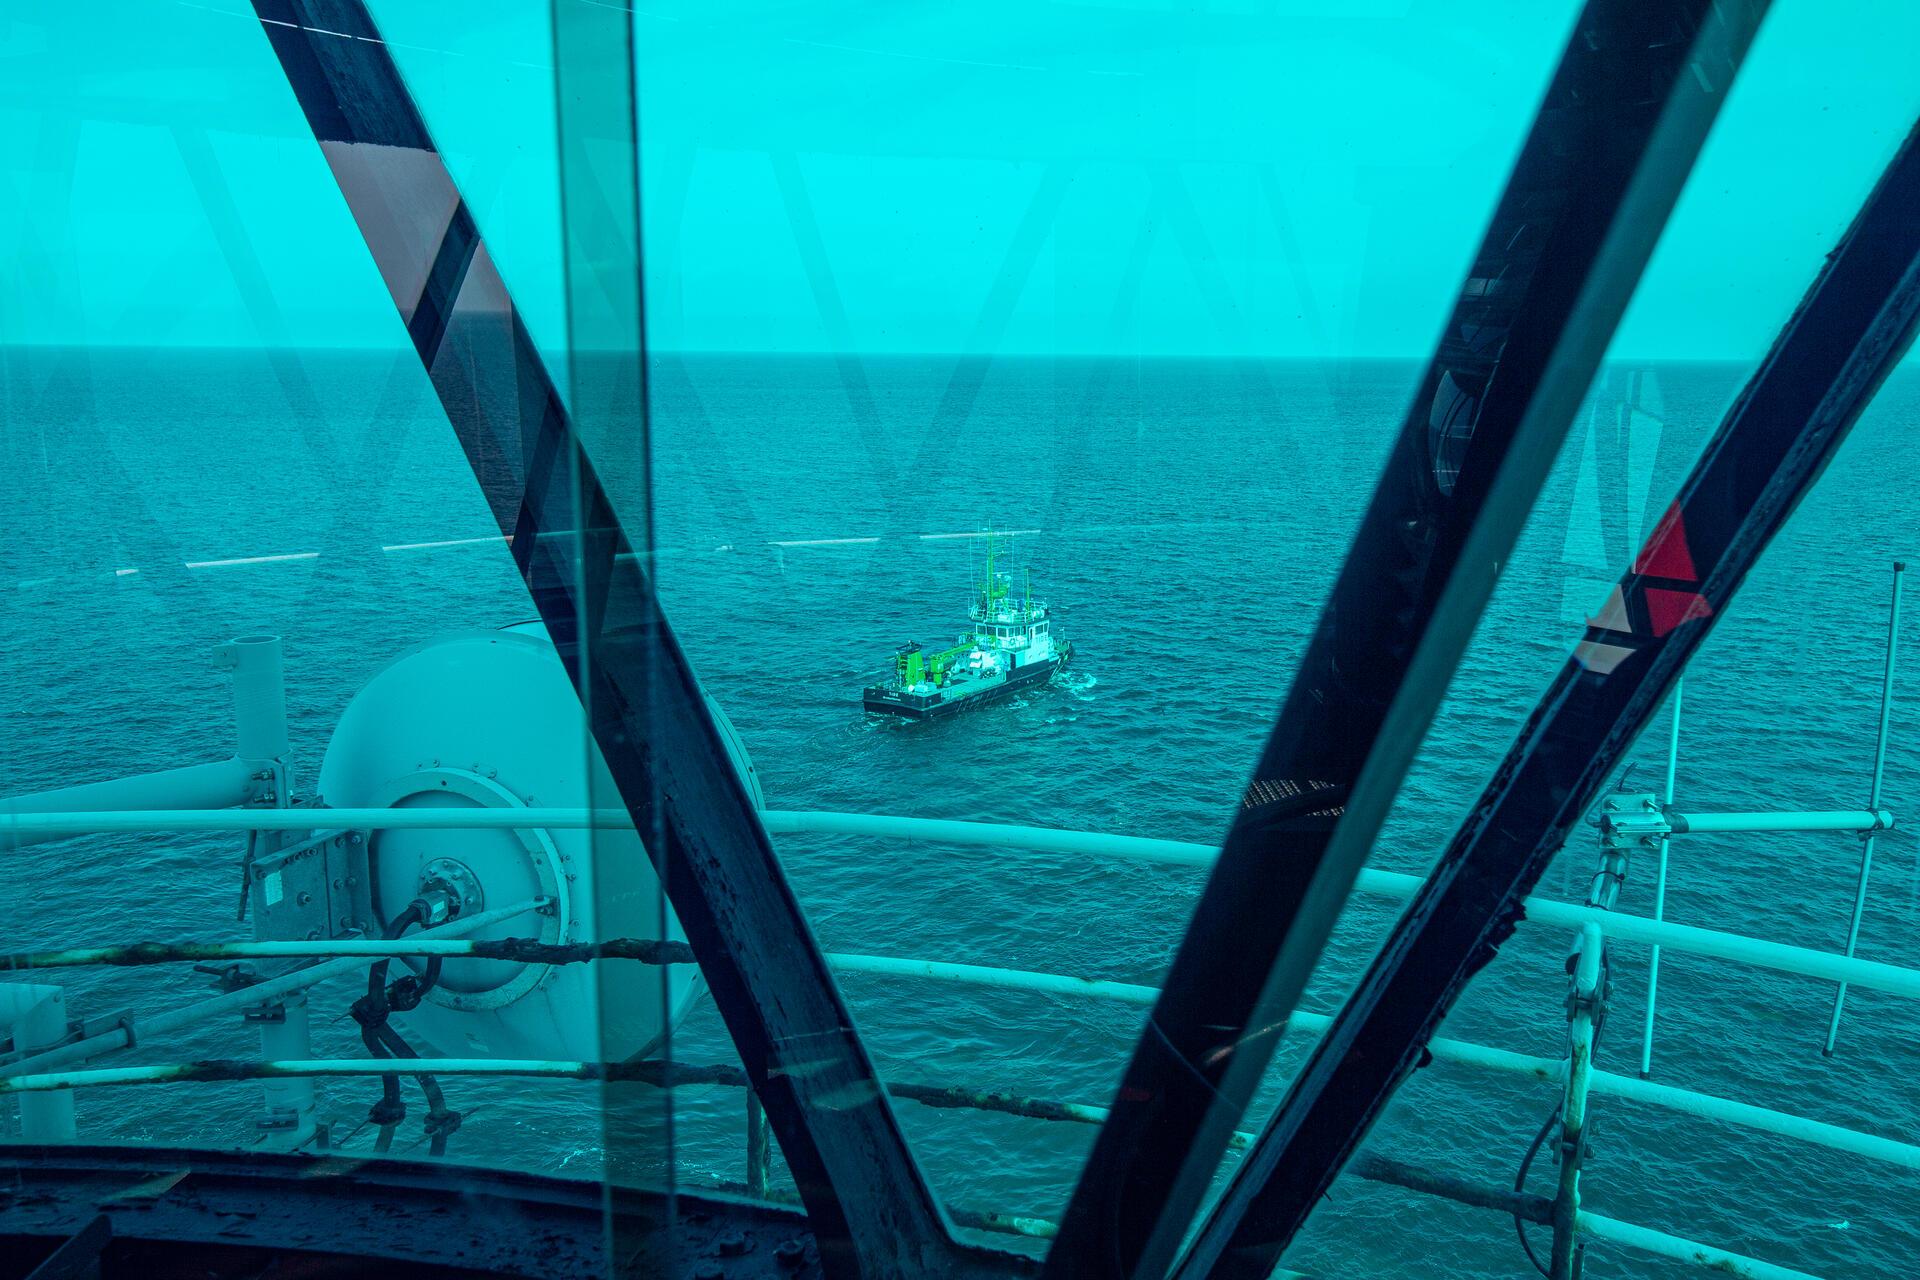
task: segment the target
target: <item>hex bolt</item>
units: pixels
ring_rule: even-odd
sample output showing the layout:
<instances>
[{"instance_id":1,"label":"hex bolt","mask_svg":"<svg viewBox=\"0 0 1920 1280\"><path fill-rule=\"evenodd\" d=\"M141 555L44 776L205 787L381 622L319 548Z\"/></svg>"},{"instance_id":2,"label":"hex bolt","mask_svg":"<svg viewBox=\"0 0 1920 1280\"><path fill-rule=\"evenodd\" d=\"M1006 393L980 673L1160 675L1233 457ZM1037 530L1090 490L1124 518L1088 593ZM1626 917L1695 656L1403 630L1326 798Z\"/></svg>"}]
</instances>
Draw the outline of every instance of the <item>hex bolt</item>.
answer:
<instances>
[{"instance_id":1,"label":"hex bolt","mask_svg":"<svg viewBox=\"0 0 1920 1280\"><path fill-rule=\"evenodd\" d=\"M296 905L303 907L310 905L313 900L311 892L302 891L296 895Z\"/></svg>"},{"instance_id":2,"label":"hex bolt","mask_svg":"<svg viewBox=\"0 0 1920 1280\"><path fill-rule=\"evenodd\" d=\"M717 1241L717 1250L721 1257L735 1257L743 1255L751 1249L752 1243L748 1236L738 1231L731 1231L721 1235Z\"/></svg>"},{"instance_id":3,"label":"hex bolt","mask_svg":"<svg viewBox=\"0 0 1920 1280\"><path fill-rule=\"evenodd\" d=\"M805 1243L799 1239L789 1239L780 1243L775 1250L775 1257L781 1265L790 1268L798 1268L805 1259Z\"/></svg>"}]
</instances>

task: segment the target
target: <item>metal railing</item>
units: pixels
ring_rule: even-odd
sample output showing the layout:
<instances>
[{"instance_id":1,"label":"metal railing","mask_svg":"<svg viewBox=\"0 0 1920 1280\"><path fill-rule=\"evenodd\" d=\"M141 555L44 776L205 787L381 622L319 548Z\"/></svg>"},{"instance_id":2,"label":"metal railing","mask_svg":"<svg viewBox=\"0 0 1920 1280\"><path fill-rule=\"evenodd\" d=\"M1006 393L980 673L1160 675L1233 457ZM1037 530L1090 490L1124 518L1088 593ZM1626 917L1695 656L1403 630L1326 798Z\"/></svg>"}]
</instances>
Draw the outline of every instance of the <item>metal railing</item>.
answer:
<instances>
[{"instance_id":1,"label":"metal railing","mask_svg":"<svg viewBox=\"0 0 1920 1280\"><path fill-rule=\"evenodd\" d=\"M312 986L381 956L509 958L530 963L614 962L690 963L685 944L647 940L561 945L519 939L477 940L462 936L540 907L531 901L455 921L395 942L361 939L272 942L152 944L0 955L0 966L20 972L86 965L134 965L216 960L310 959L322 962L177 1010L0 1061L0 1093L30 1095L75 1089L216 1080L283 1080L384 1074L393 1063L375 1059L218 1059L124 1067L64 1069L181 1027ZM1429 1046L1436 1061L1557 1085L1564 1091L1562 1129L1577 1136L1593 1095L1610 1096L1774 1135L1911 1170L1920 1169L1920 1145L1738 1101L1593 1068L1590 1056L1590 965L1604 939L1643 944L1920 998L1920 970L1539 897L1525 904L1530 921L1578 931L1583 937L1566 1058L1549 1058L1443 1037ZM625 813L574 809L341 810L227 812L15 813L0 819L0 839L10 823L28 832L304 829L320 825L369 830L421 827L476 829L626 826ZM1371 1154L1354 1165L1355 1174L1554 1226L1557 1255L1585 1236L1762 1280L1806 1275L1774 1264L1592 1213L1579 1207L1579 1162L1563 1162L1560 1191L1552 1200L1459 1182ZM762 817L770 834L812 833L1057 852L1204 869L1214 852L1206 845L1112 834L866 814L766 811ZM1079 976L903 957L839 953L827 957L838 972L1149 1006L1158 993L1153 986ZM666 1077L658 1063L436 1058L410 1063L408 1069L443 1074L747 1086L739 1068L676 1065ZM924 1082L888 1082L890 1093L925 1105L995 1111L1049 1121L1100 1125L1105 1107ZM1726 830L1875 831L1894 825L1888 813L1680 814L1662 810L1670 834ZM1045 1238L1053 1224L1029 1216L961 1209L955 1219L990 1230ZM1404 901L1421 883L1416 876L1369 869L1357 886L1371 895ZM765 1192L770 1153L749 1126L747 1186ZM1327 1015L1300 1011L1288 1023L1293 1032L1316 1036L1332 1021Z\"/></svg>"}]
</instances>

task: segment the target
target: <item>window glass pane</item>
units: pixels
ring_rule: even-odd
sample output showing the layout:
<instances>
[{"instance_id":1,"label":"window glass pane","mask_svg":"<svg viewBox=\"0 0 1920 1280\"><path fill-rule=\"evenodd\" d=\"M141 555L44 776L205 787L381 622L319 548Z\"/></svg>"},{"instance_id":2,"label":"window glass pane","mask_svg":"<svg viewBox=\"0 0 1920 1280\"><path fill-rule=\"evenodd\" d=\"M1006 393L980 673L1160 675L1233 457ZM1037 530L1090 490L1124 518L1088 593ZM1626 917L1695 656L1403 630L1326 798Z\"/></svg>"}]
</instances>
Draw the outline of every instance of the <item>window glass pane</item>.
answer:
<instances>
[{"instance_id":1,"label":"window glass pane","mask_svg":"<svg viewBox=\"0 0 1920 1280\"><path fill-rule=\"evenodd\" d=\"M755 757L786 864L888 1081L1105 1105L1202 881L1199 869L1021 847L973 847L902 828L885 837L832 835L833 814L1004 823L1190 842L1197 858L1222 832L1420 369L1563 41L1574 7L1489 5L1426 15L1329 7L1268 13L1013 7L963 14L667 6L638 14L656 537L665 602L678 634ZM1071 1189L1091 1128L900 1103L926 1173L951 1207L1053 1218ZM1034 650L985 603L1047 608L1041 681L993 699ZM689 1062L726 1054L717 1020L696 1010L679 1043ZM1055 975L1110 981L1109 999L1060 993ZM734 1122L725 1098L702 1130L686 1100L686 1136ZM953 966L931 978L892 971L931 958Z\"/></svg>"},{"instance_id":2,"label":"window glass pane","mask_svg":"<svg viewBox=\"0 0 1920 1280\"><path fill-rule=\"evenodd\" d=\"M1783 3L1768 18L1660 245L1402 794L1373 865L1420 874L1449 838L1569 649L1639 547L1920 110L1920 94L1871 48L1832 46L1829 10ZM1857 809L1866 806L1886 649L1892 562L1909 552L1897 510L1914 474L1902 442L1920 392L1911 359L1888 380L1834 463L1768 551L1686 673L1673 809L1689 813ZM1609 947L1612 992L1594 1060L1600 1071L1635 1080L1646 1060L1651 1082L1877 1134L1912 1134L1916 1117L1865 1101L1897 1087L1916 1016L1909 1001L1851 988L1834 1057L1822 1055L1833 1010L1833 984L1670 948L1663 949L1648 1048L1649 948L1618 942ZM1864 1187L1857 1157L1620 1096L1594 1086L1581 1201L1588 1211L1816 1275L1870 1274L1911 1250L1908 1223L1920 1183L1891 1166ZM1793 832L1675 837L1662 897L1657 847L1635 850L1618 891L1618 911L1831 952L1844 951L1861 859L1857 833ZM1362 1151L1488 1191L1505 1191L1564 1088L1439 1050L1392 1101ZM1298 1269L1422 1275L1436 1250L1461 1259L1466 1275L1508 1275L1526 1267L1510 1218L1349 1174L1343 1175L1287 1258ZM1568 1056L1568 929L1526 922L1464 994L1441 1036L1561 1062ZM1910 966L1912 863L1879 840L1858 954ZM1343 919L1308 1007L1332 1013L1398 914L1399 900L1359 895ZM1578 903L1603 884L1598 833L1581 826L1539 886L1539 897ZM1634 747L1616 787L1665 799L1671 700ZM1692 1267L1615 1243L1594 1242L1588 1266L1627 1276L1678 1276ZM1884 802L1911 792L1920 759L1895 723L1886 763ZM1533 1154L1526 1190L1551 1198L1558 1178L1557 1123ZM1304 1039L1284 1050L1269 1079L1269 1108L1305 1055ZM1858 5L1853 16L1895 30L1904 19ZM1526 1232L1544 1264L1554 1232L1536 1224ZM1764 1197L1774 1211L1760 1223L1746 1209ZM1909 609L1898 643L1912 643ZM1802 175L1784 192L1780 172Z\"/></svg>"},{"instance_id":3,"label":"window glass pane","mask_svg":"<svg viewBox=\"0 0 1920 1280\"><path fill-rule=\"evenodd\" d=\"M928 1180L965 1238L1038 1254L1063 1209L1358 520L1576 13L1576 4L1000 5L951 10L757 4L468 8L380 2L372 16L482 238L489 306L456 315L434 385L363 195L407 166L329 164L258 21L240 3L77 11L34 5L0 37L12 91L0 100L0 400L0 815L102 804L54 789L210 761L107 807L641 808L661 778L618 751L665 741L662 632L528 595L523 455L473 431L545 378L568 407L628 552L610 563L564 458L537 522L568 605L600 580L654 581L730 768L737 765ZM433 1158L458 1188L500 1165L573 1180L597 1214L596 1178L795 1201L796 1185L745 1088L741 1054L634 832L617 820L471 832L335 824L320 812L285 839L167 819L45 841L0 829L0 932L12 952L152 940L326 942L444 924L465 937L658 942L670 963L448 960L421 1006L386 1018L408 1046L438 1058L538 1060L520 1076L393 1074L407 1117L385 1108L381 1074L87 1086L4 1104L4 1137L172 1147L249 1150ZM1411 878L1429 867L1920 110L1904 10L1780 0L1713 133L1382 835L1372 869ZM1886 641L1889 561L1912 550L1906 427L1920 406L1912 365L1894 377L1687 675L1676 812L1864 807ZM1908 1001L1856 987L1827 1057L1833 985L1668 949L1650 1033L1647 949L1615 947L1600 1070L1754 1105L1902 1140L1920 1132L1903 1080L1916 1027ZM1820 1275L1901 1273L1920 1192L1910 1169L1691 1116L1599 1084L1582 1192L1587 1210ZM1507 1276L1526 1266L1508 1216L1380 1181L1393 1165L1501 1193L1537 1137L1525 1193L1554 1193L1560 1085L1444 1045L1401 1092L1286 1260L1316 1274ZM285 959L45 969L0 983L0 1073L235 1060L362 1059L400 1052L353 1016L371 962L359 956L313 988L169 1025L163 1014L288 969ZM1634 855L1618 911L1839 952L1862 862L1853 833L1677 837L1660 899L1652 850ZM1526 924L1446 1020L1445 1038L1557 1063L1568 1054L1566 930ZM1405 901L1374 878L1354 897L1243 1129L1258 1128ZM1907 966L1920 871L1898 835L1879 838L1856 950ZM1583 827L1538 889L1577 902L1593 887L1598 844ZM1634 749L1631 794L1666 792L1666 711ZM1896 719L1880 803L1899 813L1920 766ZM1620 1276L1678 1275L1680 1264L1602 1241L1590 1261ZM679 1084L571 1080L634 1058L674 1064ZM448 188L431 174L385 204L398 225ZM621 676L580 705L566 667ZM555 50L554 26L606 36Z\"/></svg>"},{"instance_id":4,"label":"window glass pane","mask_svg":"<svg viewBox=\"0 0 1920 1280\"><path fill-rule=\"evenodd\" d=\"M433 243L406 244L427 152L385 171L320 148L258 19L240 6L119 6L118 25L49 5L13 17L4 41L12 79L2 114L16 145L1 162L0 513L12 549L1 595L0 812L132 808L133 831L28 843L5 831L0 927L12 952L140 941L338 943L403 928L413 899L433 898L448 936L586 942L597 925L660 938L661 897L648 878L592 875L601 862L633 867L637 846L581 829L391 830L322 809L587 807L598 799L580 705L388 287L396 259L376 256L341 188L391 204L399 240L432 261ZM502 1165L589 1179L600 1173L609 1086L563 1077L570 1064L627 1056L666 1030L643 985L603 1012L588 966L449 959L416 1009L395 984L383 1025L427 1058L538 1060L530 1076L394 1074L400 1106L379 1117L380 1073L254 1082L258 1060L366 1060L402 1052L349 1013L369 988L368 960L331 961L330 977L274 999L202 1003L288 974L306 959L213 957L200 969L177 955L133 967L52 969L0 986L0 1072L241 1061L244 1081L86 1088L7 1105L6 1137L421 1159L445 1153L455 1172ZM568 347L559 267L550 16L539 6L490 23L451 22L445 6L375 6L403 74L507 280L563 378ZM668 1094L652 1087L619 1114L637 1176L671 1185L661 1130ZM246 797L272 810L300 805L286 836L225 829L183 829L177 810L217 809ZM504 310L457 317L447 339L484 379L511 337ZM599 1193L586 1183L582 1243L600 1253ZM285 739L270 738L276 673L284 672ZM63 1033L83 1045L29 1061ZM112 793L48 792L115 778ZM595 898L621 883L623 916ZM199 772L142 782L141 774L187 766ZM397 985L423 964L382 966ZM308 833L339 833L305 853Z\"/></svg>"}]
</instances>

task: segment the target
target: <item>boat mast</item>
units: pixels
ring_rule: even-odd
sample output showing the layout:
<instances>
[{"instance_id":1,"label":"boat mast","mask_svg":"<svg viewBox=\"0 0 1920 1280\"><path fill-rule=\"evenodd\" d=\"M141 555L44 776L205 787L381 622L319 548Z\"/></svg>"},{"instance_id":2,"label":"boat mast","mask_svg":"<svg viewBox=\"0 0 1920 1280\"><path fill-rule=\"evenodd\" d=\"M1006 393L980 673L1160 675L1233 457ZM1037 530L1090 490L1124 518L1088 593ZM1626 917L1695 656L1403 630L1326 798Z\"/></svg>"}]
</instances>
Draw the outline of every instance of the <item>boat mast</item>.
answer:
<instances>
[{"instance_id":1,"label":"boat mast","mask_svg":"<svg viewBox=\"0 0 1920 1280\"><path fill-rule=\"evenodd\" d=\"M986 570L983 588L983 607L990 616L992 610L993 588L994 581L995 536L989 527L986 539Z\"/></svg>"}]
</instances>

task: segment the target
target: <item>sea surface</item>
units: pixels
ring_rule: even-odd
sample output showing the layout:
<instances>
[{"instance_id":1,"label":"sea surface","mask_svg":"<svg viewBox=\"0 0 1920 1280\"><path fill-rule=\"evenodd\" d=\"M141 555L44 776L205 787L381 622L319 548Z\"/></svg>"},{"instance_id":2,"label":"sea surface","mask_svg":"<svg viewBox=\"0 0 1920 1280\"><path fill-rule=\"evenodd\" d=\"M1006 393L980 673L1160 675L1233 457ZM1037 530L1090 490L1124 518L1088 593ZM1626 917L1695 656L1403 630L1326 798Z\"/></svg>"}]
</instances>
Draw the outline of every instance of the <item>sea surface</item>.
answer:
<instances>
[{"instance_id":1,"label":"sea surface","mask_svg":"<svg viewBox=\"0 0 1920 1280\"><path fill-rule=\"evenodd\" d=\"M653 530L666 608L696 666L750 749L771 806L984 820L1214 842L1224 829L1419 373L1417 364L695 355L656 355L650 369ZM0 795L224 756L231 749L228 695L210 649L237 633L284 636L297 778L310 787L333 723L358 688L402 650L449 631L514 623L532 612L435 399L409 353L33 349L0 352ZM1686 677L1675 804L1690 811L1863 807L1868 795L1894 557L1920 551L1920 375L1898 374L1727 612ZM1374 866L1418 873L1433 860L1739 386L1738 365L1609 365L1580 417L1373 856ZM808 835L776 842L825 947L1151 984L1164 970L1203 882L1200 872L1079 856ZM1588 1208L1829 1277L1906 1276L1920 1252L1920 1173L1597 1094L1584 1185ZM1911 1141L1920 1140L1920 1010L1889 995L1852 990L1835 1056L1820 1053L1834 992L1824 983L1668 951L1662 959L1653 1079ZM1136 1004L848 973L841 986L888 1076L1105 1105L1145 1014ZM0 849L0 938L7 949L238 935L239 841L151 835ZM1073 670L1048 688L935 725L868 721L857 694L903 640L940 641L963 628L970 560L986 528L1021 531L1014 554L1076 648ZM1665 908L1672 920L1830 950L1844 945L1861 847L1852 835L1689 836L1674 842ZM1509 1219L1345 1177L1288 1257L1293 1268L1332 1276L1531 1275ZM1482 1184L1507 1186L1558 1090L1541 1082L1438 1063L1416 1073L1369 1139L1369 1150ZM1092 1128L901 1102L898 1109L932 1185L951 1205L1052 1219L1063 1209ZM451 1157L590 1175L602 1165L607 1124L592 1086L451 1080L449 1101L470 1112ZM1550 1057L1565 1053L1567 933L1529 923L1470 988L1444 1035ZM77 1100L83 1137L228 1146L249 1142L259 1094L246 1085L84 1091ZM742 1178L743 1097L735 1089L683 1088L674 1095L672 1174L683 1185ZM1914 965L1920 904L1916 841L1904 832L1880 839L1858 949L1867 958ZM1883 804L1904 817L1920 800L1920 607L1908 608ZM177 969L76 973L69 1007L92 1018L179 1004L207 991L206 977ZM1599 1066L1630 1076L1639 1066L1649 964L1644 948L1619 946ZM1307 1002L1331 1012L1392 922L1392 901L1355 897ZM141 1048L145 1060L252 1054L251 1036L225 1024ZM1597 865L1597 839L1583 828L1542 881L1543 895L1578 900ZM322 1107L348 1147L363 1147L371 1082L327 1082ZM316 1051L355 1054L346 981L315 992ZM686 1062L729 1060L710 1003L689 1015L674 1050ZM1693 1269L1596 1244L1590 1277L1669 1277ZM1635 791L1662 786L1669 727L1663 713L1633 751ZM1651 913L1656 868L1636 860L1620 896L1623 911ZM598 460L637 493L639 427ZM1263 1115L1303 1050L1285 1045L1258 1109ZM421 1155L418 1100L395 1150ZM1551 1192L1550 1146L1530 1185Z\"/></svg>"}]
</instances>

